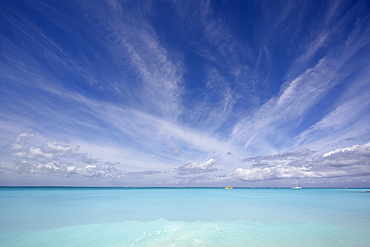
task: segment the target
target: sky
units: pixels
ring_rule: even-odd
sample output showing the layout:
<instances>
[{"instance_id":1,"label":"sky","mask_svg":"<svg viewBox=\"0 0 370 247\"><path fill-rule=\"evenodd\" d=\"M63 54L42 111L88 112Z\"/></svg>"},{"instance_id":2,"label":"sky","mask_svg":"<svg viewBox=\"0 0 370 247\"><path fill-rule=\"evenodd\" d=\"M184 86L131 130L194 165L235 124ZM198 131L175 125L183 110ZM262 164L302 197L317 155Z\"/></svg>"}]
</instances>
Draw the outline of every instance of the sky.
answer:
<instances>
[{"instance_id":1,"label":"sky","mask_svg":"<svg viewBox=\"0 0 370 247\"><path fill-rule=\"evenodd\" d=\"M1 0L0 8L0 186L194 186L292 187L296 179L302 187L370 187L370 1L330 0L293 1L287 0L235 0L195 1L155 0L70 0L66 1L52 0Z\"/></svg>"}]
</instances>

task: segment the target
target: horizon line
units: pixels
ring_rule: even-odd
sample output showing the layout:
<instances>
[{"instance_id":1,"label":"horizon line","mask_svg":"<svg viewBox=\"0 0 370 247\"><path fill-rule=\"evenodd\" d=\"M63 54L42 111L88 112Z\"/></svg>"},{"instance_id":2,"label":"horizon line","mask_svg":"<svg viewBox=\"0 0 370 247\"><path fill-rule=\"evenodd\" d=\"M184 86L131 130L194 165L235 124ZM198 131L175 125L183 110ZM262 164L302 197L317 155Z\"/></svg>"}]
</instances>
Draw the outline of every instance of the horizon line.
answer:
<instances>
[{"instance_id":1,"label":"horizon line","mask_svg":"<svg viewBox=\"0 0 370 247\"><path fill-rule=\"evenodd\" d=\"M0 185L0 188L123 188L121 189L129 188L156 189L156 188L161 189L171 189L202 188L206 189L209 188L213 188L215 189L220 188L222 189L226 187L224 186L69 186L39 185L27 186L21 185L17 186L17 185L4 186ZM254 186L248 187L250 186L243 187L245 186L233 186L234 189L291 189L292 187L277 187L271 186L264 187L258 186ZM303 189L369 189L370 187L303 187Z\"/></svg>"}]
</instances>

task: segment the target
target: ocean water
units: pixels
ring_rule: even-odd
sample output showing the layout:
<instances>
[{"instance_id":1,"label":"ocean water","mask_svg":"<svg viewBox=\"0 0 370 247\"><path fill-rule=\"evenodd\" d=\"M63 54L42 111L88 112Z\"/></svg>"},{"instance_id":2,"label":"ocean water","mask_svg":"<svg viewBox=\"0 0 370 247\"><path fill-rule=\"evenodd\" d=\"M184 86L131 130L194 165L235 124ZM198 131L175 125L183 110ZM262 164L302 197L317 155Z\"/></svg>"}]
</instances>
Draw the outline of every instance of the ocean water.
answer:
<instances>
[{"instance_id":1,"label":"ocean water","mask_svg":"<svg viewBox=\"0 0 370 247\"><path fill-rule=\"evenodd\" d=\"M156 246L296 246L302 247L327 246L346 246L366 247L370 246L370 193L365 193L366 189L304 189L300 190L286 189L241 189L227 190L218 188L41 188L0 188L0 247L33 246L42 247L77 246L81 247Z\"/></svg>"}]
</instances>

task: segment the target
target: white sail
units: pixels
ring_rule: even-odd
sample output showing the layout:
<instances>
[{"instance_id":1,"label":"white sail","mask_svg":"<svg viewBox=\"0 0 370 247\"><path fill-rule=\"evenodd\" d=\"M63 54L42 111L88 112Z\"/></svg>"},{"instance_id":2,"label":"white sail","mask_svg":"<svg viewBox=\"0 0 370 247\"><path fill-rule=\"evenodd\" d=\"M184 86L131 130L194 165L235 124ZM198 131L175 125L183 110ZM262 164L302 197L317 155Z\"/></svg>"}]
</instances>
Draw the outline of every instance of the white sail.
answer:
<instances>
[{"instance_id":1,"label":"white sail","mask_svg":"<svg viewBox=\"0 0 370 247\"><path fill-rule=\"evenodd\" d=\"M296 177L295 179L295 186L292 187L292 189L301 189L303 188L299 186L301 185L298 184Z\"/></svg>"}]
</instances>

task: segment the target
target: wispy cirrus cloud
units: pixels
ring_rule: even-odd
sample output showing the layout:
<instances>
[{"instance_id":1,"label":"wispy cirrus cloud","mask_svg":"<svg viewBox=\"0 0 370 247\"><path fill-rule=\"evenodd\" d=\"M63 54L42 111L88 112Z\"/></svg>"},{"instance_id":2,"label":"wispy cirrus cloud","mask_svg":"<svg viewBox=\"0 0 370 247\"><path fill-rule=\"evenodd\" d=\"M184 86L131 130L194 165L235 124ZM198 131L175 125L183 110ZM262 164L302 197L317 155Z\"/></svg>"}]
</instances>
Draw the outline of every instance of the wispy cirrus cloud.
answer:
<instances>
[{"instance_id":1,"label":"wispy cirrus cloud","mask_svg":"<svg viewBox=\"0 0 370 247\"><path fill-rule=\"evenodd\" d=\"M370 33L368 7L364 1L308 3L233 2L191 1L140 2L108 0L92 2L80 0L72 3L42 1L14 3L7 0L1 2L0 63L1 96L0 105L1 162L3 167L24 174L57 174L61 176L92 178L96 177L134 180L160 183L194 183L199 184L248 181L271 181L296 176L303 179L345 177L349 179L366 173L366 156L352 151L366 142L370 132L368 112L370 108L368 78L370 65L367 59ZM13 141L22 129L33 129L34 136L25 132Z\"/></svg>"},{"instance_id":2,"label":"wispy cirrus cloud","mask_svg":"<svg viewBox=\"0 0 370 247\"><path fill-rule=\"evenodd\" d=\"M199 73L195 70L187 71L186 77L194 88L187 90L184 94L183 101L186 106L184 114L186 123L192 126L199 126L199 122L203 123L200 128L215 131L221 129L226 132L229 132L235 120L241 118L255 106L259 99L256 93L256 80L257 76L251 69L251 60L254 60L252 48L245 39L240 38L239 30L230 25L233 21L226 16L218 13L217 8L209 1L189 1L187 2L173 2L172 7L176 16L176 25L182 28L175 32L177 38L185 41L188 50L184 65L189 68L193 67L192 62L196 63L203 72ZM242 105L243 111L238 111ZM239 114L234 114L237 110Z\"/></svg>"},{"instance_id":3,"label":"wispy cirrus cloud","mask_svg":"<svg viewBox=\"0 0 370 247\"><path fill-rule=\"evenodd\" d=\"M333 110L323 117L322 119L300 133L292 139L292 147L303 146L307 146L309 145L318 147L324 151L330 149L330 145L336 145L340 140L355 136L358 137L366 137L369 127L369 119L366 113L370 108L370 102L368 98L369 90L367 87L367 73L363 73L358 79L352 81L350 88L339 97L334 105Z\"/></svg>"},{"instance_id":4,"label":"wispy cirrus cloud","mask_svg":"<svg viewBox=\"0 0 370 247\"><path fill-rule=\"evenodd\" d=\"M95 5L86 5L81 1L80 10L86 14L86 24L101 26L95 31L104 30L110 34L102 33L92 38L92 43L84 45L77 54L69 47L55 39L59 37L53 37L20 12L8 13L4 16L14 32L18 32L27 37L32 37L31 43L20 46L15 44L10 40L4 37L4 55L6 63L1 68L9 67L4 75L9 79L14 79L21 73L15 72L9 75L10 71L27 69L29 75L17 80L17 84L23 86L25 81L30 80L41 88L48 88L52 90L60 85L67 89L74 79L88 86L97 93L101 94L103 100L111 101L112 97L105 97L104 95L113 96L114 99L138 109L161 115L166 118L175 118L181 111L180 105L182 68L181 61L171 54L169 50L162 46L151 25L143 18L137 18L133 15L122 15L119 6L124 3L115 2L114 6L102 3ZM40 6L36 8L43 17L60 26L66 26L59 19L60 10L41 1ZM131 74L131 78L123 78L112 76L112 72L119 67L129 67L124 71ZM82 34L73 34L78 40L83 40L82 36L87 30L83 25L77 25ZM106 57L96 52L95 46L100 46L104 51L109 52ZM39 51L40 56L32 56L32 47ZM64 32L71 36L72 31L63 28ZM67 23L71 24L76 20L68 18ZM100 66L91 63L92 60L98 61ZM90 15L94 15L96 19L90 19ZM112 68L107 68L109 60ZM83 96L92 97L88 93ZM70 88L72 92L77 89ZM14 58L18 58L15 62Z\"/></svg>"},{"instance_id":5,"label":"wispy cirrus cloud","mask_svg":"<svg viewBox=\"0 0 370 247\"><path fill-rule=\"evenodd\" d=\"M97 5L92 5L82 2L83 9L88 15L88 22L93 25L98 25L105 32L101 35L107 35L107 38L100 37L101 44L105 46L116 63L120 66L128 67L135 72L129 80L135 80L136 86L128 88L120 82L110 82L114 88L119 90L121 94L134 94L133 98L134 102L128 102L133 106L153 112L167 118L175 119L182 112L180 97L182 93L182 75L184 71L180 53L178 55L175 51L163 46L156 32L150 23L142 16L146 13L146 8L150 9L150 2L143 5L137 4L132 5L131 13L126 13L125 8L128 2L111 1L107 2L102 2Z\"/></svg>"},{"instance_id":6,"label":"wispy cirrus cloud","mask_svg":"<svg viewBox=\"0 0 370 247\"><path fill-rule=\"evenodd\" d=\"M369 28L363 25L363 19L357 25L359 26L346 36L346 44L339 55L336 51L337 47L333 47L329 48L322 57L314 66L306 68L304 72L293 78L285 82L278 97L273 97L258 108L255 112L238 123L233 130L232 137L237 140L244 141L245 147L256 146L262 149L265 142L272 144L272 149L280 147L274 145L273 142L279 143L284 142L290 143L289 138L293 138L301 131L303 132L311 126L304 126L304 122L312 116L312 112L315 111L314 118L318 120L328 118L332 115L336 115L336 110L328 108L323 102L327 101L332 95L333 91L341 84L352 84L357 88L356 81L363 82L366 78L366 69L369 65L365 60L357 61L358 67L356 70L361 77L353 81L347 79L354 71L347 66L353 66L353 55L361 51L370 43L364 38L363 34L370 32ZM339 114L348 121L357 118L352 114L363 111L361 109L368 108L368 103L366 99L361 97L369 94L368 88L361 83L363 92L359 94L360 98L354 99L350 99L343 96L342 102L345 98L346 102L342 107L348 107L349 116L342 113ZM296 61L307 60L313 56L312 50L310 54L305 54ZM345 128L345 122L337 121L331 121L340 128ZM359 110L355 102L356 100L365 101ZM326 42L326 38L321 37L316 43L322 45ZM331 99L333 106L337 102L336 99ZM324 109L321 112L317 110L320 105ZM348 90L342 94L348 94L352 90ZM336 29L343 29L343 26L337 26ZM316 50L315 46L310 46L311 48ZM343 22L337 25L345 25ZM336 134L340 133L338 128ZM280 139L283 137L288 139Z\"/></svg>"},{"instance_id":7,"label":"wispy cirrus cloud","mask_svg":"<svg viewBox=\"0 0 370 247\"><path fill-rule=\"evenodd\" d=\"M97 141L108 136L115 139L115 142L119 144L121 148L126 149L129 145L135 149L138 149L138 158L132 157L131 162L137 163L145 157L157 163L160 158L162 163L171 156L168 166L173 167L179 162L183 163L206 152L226 153L226 150L233 150L235 148L226 143L223 139L212 135L212 133L205 133L196 129L187 128L178 124L154 115L143 112L127 107L120 106L110 103L87 98L77 93L72 93L61 88L53 87L44 90L52 96L43 99L32 106L35 110L40 107L44 110L40 113L45 120L41 123L32 120L28 122L28 126L34 129L41 129L48 134L54 133L47 133L47 127L55 121L59 125L54 125L53 132L63 133L68 139L83 136L93 141ZM181 151L181 157L162 152L171 148L176 145ZM37 150L40 160L42 155L56 155L51 153L45 153L39 148L32 149L36 154L29 153L23 154L29 156L36 155ZM78 118L67 117L65 110L72 111ZM60 107L54 104L55 99L66 104L60 104ZM152 150L150 155L140 151L140 149L147 150ZM73 109L64 108L67 105L75 105ZM13 115L14 118L19 118L12 112L7 118ZM85 160L93 159L84 155ZM24 100L24 106L27 106L27 100ZM23 155L20 151L18 155ZM154 158L155 154L159 158Z\"/></svg>"}]
</instances>

